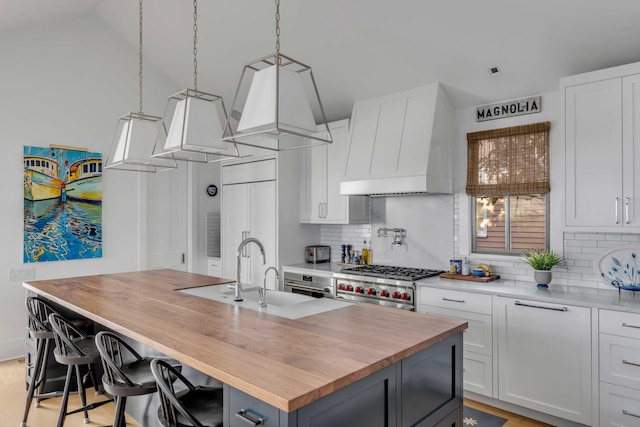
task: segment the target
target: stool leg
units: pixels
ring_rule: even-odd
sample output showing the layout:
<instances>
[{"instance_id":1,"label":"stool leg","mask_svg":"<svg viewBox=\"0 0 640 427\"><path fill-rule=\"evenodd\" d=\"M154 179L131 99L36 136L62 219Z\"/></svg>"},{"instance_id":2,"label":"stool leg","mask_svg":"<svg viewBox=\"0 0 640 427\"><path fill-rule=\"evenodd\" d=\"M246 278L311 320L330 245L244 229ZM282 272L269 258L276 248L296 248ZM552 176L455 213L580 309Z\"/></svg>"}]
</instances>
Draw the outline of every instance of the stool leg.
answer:
<instances>
[{"instance_id":1,"label":"stool leg","mask_svg":"<svg viewBox=\"0 0 640 427\"><path fill-rule=\"evenodd\" d=\"M75 365L75 369L77 381L78 392L80 396L81 404L82 409L87 407L86 399L86 395L82 377L80 373L80 369L79 365ZM88 424L90 421L88 413L88 409L84 409L84 424Z\"/></svg>"},{"instance_id":2,"label":"stool leg","mask_svg":"<svg viewBox=\"0 0 640 427\"><path fill-rule=\"evenodd\" d=\"M45 339L44 351L43 351L41 360L40 365L41 366L37 384L38 390L35 396L36 401L35 406L36 408L40 407L40 403L42 399L42 396L44 393L46 382L47 368L49 353L50 346L52 339Z\"/></svg>"},{"instance_id":3,"label":"stool leg","mask_svg":"<svg viewBox=\"0 0 640 427\"><path fill-rule=\"evenodd\" d=\"M113 427L126 427L125 417L126 397L124 396L117 396L116 399L116 408L114 416L114 420Z\"/></svg>"},{"instance_id":4,"label":"stool leg","mask_svg":"<svg viewBox=\"0 0 640 427\"><path fill-rule=\"evenodd\" d=\"M22 422L21 423L21 427L25 427L30 409L31 404L33 400L35 389L40 377L41 366L43 358L43 353L46 347L43 343L41 339L38 339L36 345L37 349L36 358L33 369L29 386L27 393L26 400L25 409Z\"/></svg>"},{"instance_id":5,"label":"stool leg","mask_svg":"<svg viewBox=\"0 0 640 427\"><path fill-rule=\"evenodd\" d=\"M64 421L66 416L70 386L71 378L74 370L72 365L68 365L67 373L65 383L62 399L58 420L57 427L63 427Z\"/></svg>"}]
</instances>

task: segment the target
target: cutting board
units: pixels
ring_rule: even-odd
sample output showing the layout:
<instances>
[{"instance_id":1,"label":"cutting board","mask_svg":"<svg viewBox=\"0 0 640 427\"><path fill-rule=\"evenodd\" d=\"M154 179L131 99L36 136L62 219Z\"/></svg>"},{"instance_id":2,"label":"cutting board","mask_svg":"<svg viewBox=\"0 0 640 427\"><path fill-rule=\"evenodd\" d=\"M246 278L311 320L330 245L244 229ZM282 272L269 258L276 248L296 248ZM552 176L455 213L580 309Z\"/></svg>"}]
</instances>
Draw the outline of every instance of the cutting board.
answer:
<instances>
[{"instance_id":1,"label":"cutting board","mask_svg":"<svg viewBox=\"0 0 640 427\"><path fill-rule=\"evenodd\" d=\"M446 273L441 273L440 278L459 280L469 281L474 282L480 282L484 283L500 279L500 275L493 275L486 277L465 276L460 274Z\"/></svg>"}]
</instances>

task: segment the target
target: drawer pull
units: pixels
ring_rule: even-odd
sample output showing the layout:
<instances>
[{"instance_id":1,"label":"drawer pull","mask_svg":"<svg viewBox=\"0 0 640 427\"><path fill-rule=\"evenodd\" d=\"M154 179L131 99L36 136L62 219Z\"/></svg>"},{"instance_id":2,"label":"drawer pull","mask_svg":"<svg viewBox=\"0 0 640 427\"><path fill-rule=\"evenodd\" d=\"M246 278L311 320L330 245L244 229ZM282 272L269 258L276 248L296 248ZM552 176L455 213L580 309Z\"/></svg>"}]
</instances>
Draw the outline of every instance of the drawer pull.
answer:
<instances>
[{"instance_id":1,"label":"drawer pull","mask_svg":"<svg viewBox=\"0 0 640 427\"><path fill-rule=\"evenodd\" d=\"M635 328L640 329L640 326L629 324L628 324L624 322L622 324L623 327Z\"/></svg>"},{"instance_id":2,"label":"drawer pull","mask_svg":"<svg viewBox=\"0 0 640 427\"><path fill-rule=\"evenodd\" d=\"M520 306L532 308L543 309L555 311L559 311L564 312L568 311L568 307L559 307L561 308L555 307L550 307L534 305L523 303L519 302L521 301L516 301L515 304L516 306Z\"/></svg>"},{"instance_id":3,"label":"drawer pull","mask_svg":"<svg viewBox=\"0 0 640 427\"><path fill-rule=\"evenodd\" d=\"M640 364L638 363L628 361L623 359L622 362L624 364L635 366L636 366L640 367Z\"/></svg>"},{"instance_id":4,"label":"drawer pull","mask_svg":"<svg viewBox=\"0 0 640 427\"><path fill-rule=\"evenodd\" d=\"M256 415L251 413L251 410L240 409L239 411L235 413L235 415L244 421L253 426L264 425L264 419L259 417Z\"/></svg>"},{"instance_id":5,"label":"drawer pull","mask_svg":"<svg viewBox=\"0 0 640 427\"><path fill-rule=\"evenodd\" d=\"M460 303L464 303L467 301L463 300L452 299L444 297L441 299L444 301Z\"/></svg>"},{"instance_id":6,"label":"drawer pull","mask_svg":"<svg viewBox=\"0 0 640 427\"><path fill-rule=\"evenodd\" d=\"M632 417L640 418L640 415L635 414L624 409L623 408L622 413L625 415L634 416Z\"/></svg>"}]
</instances>

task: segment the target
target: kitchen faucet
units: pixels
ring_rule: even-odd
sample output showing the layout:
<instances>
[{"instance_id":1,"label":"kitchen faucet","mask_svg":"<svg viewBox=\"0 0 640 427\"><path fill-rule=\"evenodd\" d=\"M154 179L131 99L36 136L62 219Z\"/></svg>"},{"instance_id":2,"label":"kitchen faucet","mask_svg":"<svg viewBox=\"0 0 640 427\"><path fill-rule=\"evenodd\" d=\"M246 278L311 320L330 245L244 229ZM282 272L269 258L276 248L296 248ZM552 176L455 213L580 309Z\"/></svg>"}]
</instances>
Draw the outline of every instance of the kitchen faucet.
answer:
<instances>
[{"instance_id":1,"label":"kitchen faucet","mask_svg":"<svg viewBox=\"0 0 640 427\"><path fill-rule=\"evenodd\" d=\"M265 253L263 244L259 240L255 238L247 238L241 242L238 248L236 258L237 256L237 279L235 284L234 301L243 301L242 295L241 272L241 255L242 251L247 244L253 242L257 244L261 252L262 264L266 264Z\"/></svg>"},{"instance_id":2,"label":"kitchen faucet","mask_svg":"<svg viewBox=\"0 0 640 427\"><path fill-rule=\"evenodd\" d=\"M270 270L274 270L276 277L276 279L279 280L279 273L275 266L270 266L265 270L264 274L263 283L263 287L258 289L259 294L258 303L259 307L267 307L266 294L266 287L267 275Z\"/></svg>"}]
</instances>

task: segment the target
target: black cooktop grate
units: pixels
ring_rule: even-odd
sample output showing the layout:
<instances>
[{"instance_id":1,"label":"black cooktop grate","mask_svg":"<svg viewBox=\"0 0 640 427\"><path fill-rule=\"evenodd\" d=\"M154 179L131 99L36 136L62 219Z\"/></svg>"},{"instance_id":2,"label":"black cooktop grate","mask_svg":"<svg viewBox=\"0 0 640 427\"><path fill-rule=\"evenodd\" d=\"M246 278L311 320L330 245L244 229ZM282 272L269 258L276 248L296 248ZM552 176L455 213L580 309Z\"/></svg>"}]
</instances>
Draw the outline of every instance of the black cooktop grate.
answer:
<instances>
[{"instance_id":1,"label":"black cooktop grate","mask_svg":"<svg viewBox=\"0 0 640 427\"><path fill-rule=\"evenodd\" d=\"M390 279L401 280L414 281L430 277L437 276L445 271L440 270L390 266L380 265L361 265L363 266L351 267L341 269L341 273Z\"/></svg>"}]
</instances>

